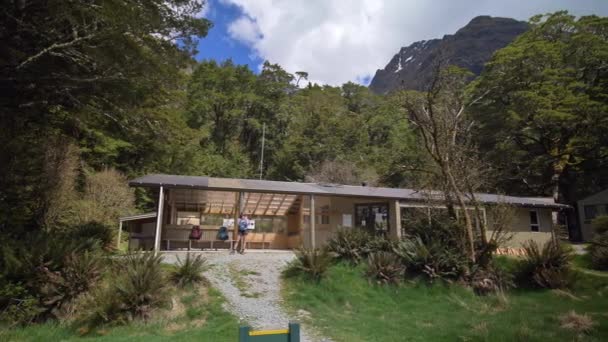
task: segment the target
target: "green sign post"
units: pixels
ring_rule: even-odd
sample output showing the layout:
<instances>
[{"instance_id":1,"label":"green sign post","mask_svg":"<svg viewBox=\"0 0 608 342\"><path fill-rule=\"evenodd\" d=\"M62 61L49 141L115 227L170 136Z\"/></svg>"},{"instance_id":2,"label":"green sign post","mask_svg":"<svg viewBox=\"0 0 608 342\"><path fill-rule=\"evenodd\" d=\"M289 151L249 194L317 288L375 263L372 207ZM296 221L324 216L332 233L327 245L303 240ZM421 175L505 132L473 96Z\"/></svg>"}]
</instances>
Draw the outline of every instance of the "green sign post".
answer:
<instances>
[{"instance_id":1,"label":"green sign post","mask_svg":"<svg viewBox=\"0 0 608 342\"><path fill-rule=\"evenodd\" d=\"M300 342L300 328L299 324L295 323L289 323L288 329L272 330L265 330L253 331L249 326L240 327L239 332L239 342Z\"/></svg>"}]
</instances>

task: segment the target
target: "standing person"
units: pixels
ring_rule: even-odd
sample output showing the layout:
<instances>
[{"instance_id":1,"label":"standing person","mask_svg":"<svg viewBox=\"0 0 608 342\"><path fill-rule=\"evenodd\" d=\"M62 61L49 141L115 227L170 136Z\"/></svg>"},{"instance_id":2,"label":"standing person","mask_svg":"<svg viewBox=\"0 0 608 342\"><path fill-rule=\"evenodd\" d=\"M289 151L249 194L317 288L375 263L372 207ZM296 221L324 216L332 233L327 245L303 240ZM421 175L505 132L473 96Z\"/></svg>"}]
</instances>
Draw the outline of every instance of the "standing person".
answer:
<instances>
[{"instance_id":1,"label":"standing person","mask_svg":"<svg viewBox=\"0 0 608 342\"><path fill-rule=\"evenodd\" d=\"M247 215L240 214L238 222L237 226L238 228L238 236L233 249L231 252L233 255L238 248L239 242L241 243L241 248L238 250L240 254L244 254L245 252L245 247L246 237L248 233L248 227L249 221Z\"/></svg>"}]
</instances>

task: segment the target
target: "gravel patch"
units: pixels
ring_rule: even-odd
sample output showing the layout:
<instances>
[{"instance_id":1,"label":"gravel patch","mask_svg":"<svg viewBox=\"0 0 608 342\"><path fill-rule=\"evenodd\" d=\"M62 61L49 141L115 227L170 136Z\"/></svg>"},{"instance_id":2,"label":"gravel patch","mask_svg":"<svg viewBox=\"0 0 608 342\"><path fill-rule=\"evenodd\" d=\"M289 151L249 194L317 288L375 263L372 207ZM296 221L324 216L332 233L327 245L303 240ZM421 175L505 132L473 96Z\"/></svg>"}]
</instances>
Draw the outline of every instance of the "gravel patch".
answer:
<instances>
[{"instance_id":1,"label":"gravel patch","mask_svg":"<svg viewBox=\"0 0 608 342\"><path fill-rule=\"evenodd\" d=\"M202 254L212 266L205 274L207 278L215 288L222 292L227 300L226 309L255 329L285 329L289 321L298 321L295 317L291 317L281 308L280 283L280 273L284 266L294 258L294 253L287 251L250 251L244 255L236 254L232 255L225 251L211 251L207 252L193 252ZM331 340L320 337L318 333L309 327L301 326L301 341L308 342L324 342ZM164 262L176 263L176 255L183 259L186 253L179 252L175 253L164 253Z\"/></svg>"}]
</instances>

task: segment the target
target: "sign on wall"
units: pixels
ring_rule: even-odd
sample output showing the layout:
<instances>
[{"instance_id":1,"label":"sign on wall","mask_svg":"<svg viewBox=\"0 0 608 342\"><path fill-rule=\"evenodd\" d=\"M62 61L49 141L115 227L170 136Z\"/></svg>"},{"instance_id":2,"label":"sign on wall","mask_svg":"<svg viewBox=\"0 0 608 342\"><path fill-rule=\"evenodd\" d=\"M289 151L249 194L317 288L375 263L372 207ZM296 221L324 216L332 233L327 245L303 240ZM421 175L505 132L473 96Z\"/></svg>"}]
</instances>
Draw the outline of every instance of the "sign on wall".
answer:
<instances>
[{"instance_id":1,"label":"sign on wall","mask_svg":"<svg viewBox=\"0 0 608 342\"><path fill-rule=\"evenodd\" d=\"M345 227L352 227L352 215L348 214L343 214L342 217L342 226Z\"/></svg>"}]
</instances>

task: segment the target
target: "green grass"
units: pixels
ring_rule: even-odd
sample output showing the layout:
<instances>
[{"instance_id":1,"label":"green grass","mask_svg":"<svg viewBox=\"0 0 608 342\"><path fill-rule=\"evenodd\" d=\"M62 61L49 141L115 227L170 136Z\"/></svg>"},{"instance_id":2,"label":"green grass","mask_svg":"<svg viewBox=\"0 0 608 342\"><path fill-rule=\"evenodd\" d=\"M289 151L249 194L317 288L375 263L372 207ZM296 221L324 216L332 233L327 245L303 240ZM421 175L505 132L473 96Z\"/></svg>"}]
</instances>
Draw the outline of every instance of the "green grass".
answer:
<instances>
[{"instance_id":1,"label":"green grass","mask_svg":"<svg viewBox=\"0 0 608 342\"><path fill-rule=\"evenodd\" d=\"M86 341L90 340L99 341L166 341L170 340L189 341L237 341L239 324L236 318L228 313L222 308L223 298L217 290L209 288L203 293L200 288L192 287L183 291L180 301L183 306L183 312L176 317L166 317L155 320L149 323L136 323L125 326L103 327L81 337L76 328L55 323L32 325L25 328L10 329L0 328L0 341Z\"/></svg>"},{"instance_id":2,"label":"green grass","mask_svg":"<svg viewBox=\"0 0 608 342\"><path fill-rule=\"evenodd\" d=\"M304 321L320 329L322 333L336 341L553 341L570 341L574 340L599 341L608 339L608 279L585 274L579 275L579 284L572 292L541 290L513 290L504 297L497 296L479 297L461 286L437 284L429 286L424 283L412 281L398 287L382 287L368 283L363 276L363 269L341 264L331 267L326 279L317 284L298 278L284 279L283 293L288 310L295 314L302 309L310 313ZM575 332L560 327L559 316L572 310L590 315L596 324L589 335L580 335ZM510 268L514 263L507 259L499 259L500 264Z\"/></svg>"}]
</instances>

